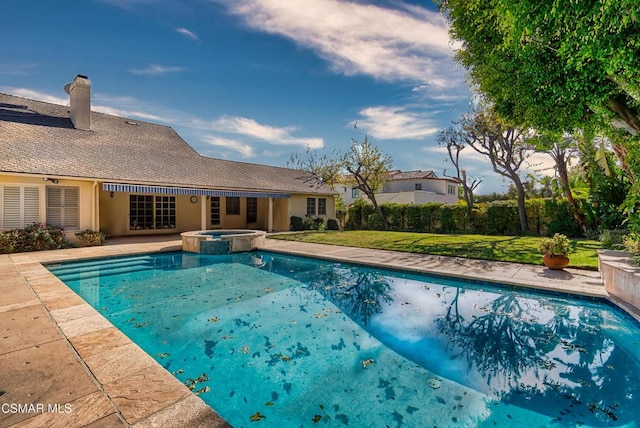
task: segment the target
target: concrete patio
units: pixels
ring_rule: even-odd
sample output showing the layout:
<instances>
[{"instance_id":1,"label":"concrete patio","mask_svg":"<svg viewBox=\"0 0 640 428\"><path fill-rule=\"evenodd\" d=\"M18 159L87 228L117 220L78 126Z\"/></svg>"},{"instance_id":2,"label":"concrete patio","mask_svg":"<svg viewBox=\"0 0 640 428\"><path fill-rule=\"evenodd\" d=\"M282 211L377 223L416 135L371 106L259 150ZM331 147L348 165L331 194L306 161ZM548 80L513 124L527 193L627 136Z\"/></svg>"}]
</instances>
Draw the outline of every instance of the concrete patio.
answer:
<instances>
[{"instance_id":1,"label":"concrete patio","mask_svg":"<svg viewBox=\"0 0 640 428\"><path fill-rule=\"evenodd\" d=\"M174 236L111 239L106 246L6 255L0 255L0 323L2 334L0 341L0 427L46 426L51 427L132 427L218 427L229 426L214 411L45 268L42 263L153 252L181 250L180 239ZM319 257L334 260L495 282L516 286L575 294L596 298L608 298L598 272L572 269L552 271L540 266L493 262L296 242L267 239L264 250Z\"/></svg>"}]
</instances>

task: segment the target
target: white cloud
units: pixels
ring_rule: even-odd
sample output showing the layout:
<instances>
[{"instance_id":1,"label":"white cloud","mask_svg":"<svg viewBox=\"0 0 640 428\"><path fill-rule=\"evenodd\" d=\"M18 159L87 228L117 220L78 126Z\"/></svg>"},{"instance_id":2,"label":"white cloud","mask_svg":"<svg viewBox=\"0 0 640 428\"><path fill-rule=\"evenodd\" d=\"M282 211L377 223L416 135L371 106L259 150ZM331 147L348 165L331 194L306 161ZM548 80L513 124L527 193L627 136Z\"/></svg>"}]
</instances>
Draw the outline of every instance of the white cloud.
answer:
<instances>
[{"instance_id":1,"label":"white cloud","mask_svg":"<svg viewBox=\"0 0 640 428\"><path fill-rule=\"evenodd\" d=\"M244 117L232 116L222 116L209 125L210 129L221 132L238 134L266 141L272 144L281 145L297 145L314 148L320 148L324 147L324 142L322 138L303 138L295 137L291 134L298 129L295 127L275 127L259 123L253 119Z\"/></svg>"},{"instance_id":2,"label":"white cloud","mask_svg":"<svg viewBox=\"0 0 640 428\"><path fill-rule=\"evenodd\" d=\"M7 63L3 64L0 64L0 75L23 76L27 75L34 69L39 66L35 63Z\"/></svg>"},{"instance_id":3,"label":"white cloud","mask_svg":"<svg viewBox=\"0 0 640 428\"><path fill-rule=\"evenodd\" d=\"M186 70L186 68L178 66L166 66L154 64L151 64L145 68L141 69L130 69L129 71L134 74L145 75L160 75L170 73L182 72Z\"/></svg>"},{"instance_id":4,"label":"white cloud","mask_svg":"<svg viewBox=\"0 0 640 428\"><path fill-rule=\"evenodd\" d=\"M378 139L420 139L435 133L440 129L433 122L427 113L421 113L408 111L406 107L390 106L376 106L363 109L359 112L362 118L357 120L357 126L370 135Z\"/></svg>"},{"instance_id":5,"label":"white cloud","mask_svg":"<svg viewBox=\"0 0 640 428\"><path fill-rule=\"evenodd\" d=\"M221 147L230 151L238 153L244 158L249 158L254 156L253 147L248 144L233 140L229 139L211 136L206 136L202 138L203 141L212 146Z\"/></svg>"},{"instance_id":6,"label":"white cloud","mask_svg":"<svg viewBox=\"0 0 640 428\"><path fill-rule=\"evenodd\" d=\"M209 146L215 146L225 149L215 153L225 157L233 157L234 153L246 158L255 157L255 148L260 144L268 143L268 148L272 145L285 146L298 146L316 148L324 148L324 140L320 138L301 138L291 135L299 129L293 126L285 127L276 127L259 123L253 119L235 116L223 116L213 121L206 121L189 113L182 112L143 102L135 98L127 96L111 96L96 92L92 97L92 110L116 116L166 124L175 128L183 136L190 135L189 142L196 150L205 149ZM69 105L69 97L60 97L26 88L0 86L0 92L61 105ZM276 157L284 155L283 151L275 152L263 147L263 154L267 157ZM236 134L242 137L238 139L226 138L220 135L211 134ZM206 144L197 146L197 141ZM246 139L255 140L250 142Z\"/></svg>"},{"instance_id":7,"label":"white cloud","mask_svg":"<svg viewBox=\"0 0 640 428\"><path fill-rule=\"evenodd\" d=\"M289 38L301 46L311 49L330 63L334 71L348 75L369 75L381 80L394 81L426 82L435 87L450 87L461 85L461 73L454 69L446 19L438 12L400 3L402 9L394 9L348 1L330 0L300 0L284 2L280 0L215 0L226 5L230 13L241 17L248 27Z\"/></svg>"},{"instance_id":8,"label":"white cloud","mask_svg":"<svg viewBox=\"0 0 640 428\"><path fill-rule=\"evenodd\" d=\"M0 92L20 97L38 100L55 104L62 105L69 105L69 97L60 97L52 95L42 92L26 88L11 87L5 86L0 86Z\"/></svg>"},{"instance_id":9,"label":"white cloud","mask_svg":"<svg viewBox=\"0 0 640 428\"><path fill-rule=\"evenodd\" d=\"M179 27L181 28L176 28L175 31L193 40L197 41L200 39L199 38L196 33L193 32L185 28Z\"/></svg>"}]
</instances>

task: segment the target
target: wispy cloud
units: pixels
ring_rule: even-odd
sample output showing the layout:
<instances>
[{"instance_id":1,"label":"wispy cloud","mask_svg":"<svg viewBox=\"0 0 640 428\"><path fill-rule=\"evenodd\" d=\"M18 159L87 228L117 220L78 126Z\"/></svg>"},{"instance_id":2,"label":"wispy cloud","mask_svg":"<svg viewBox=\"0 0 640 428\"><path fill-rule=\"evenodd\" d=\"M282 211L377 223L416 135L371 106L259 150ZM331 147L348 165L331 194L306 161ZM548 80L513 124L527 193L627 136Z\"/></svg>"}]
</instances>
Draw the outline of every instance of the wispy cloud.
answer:
<instances>
[{"instance_id":1,"label":"wispy cloud","mask_svg":"<svg viewBox=\"0 0 640 428\"><path fill-rule=\"evenodd\" d=\"M446 20L441 14L416 6L411 6L400 3L400 8L394 9L348 1L330 0L302 0L283 2L279 0L214 0L225 5L230 13L241 17L247 26L261 31L286 37L300 45L313 50L320 56L329 62L334 71L348 75L369 75L381 80L395 81L425 82L434 87L448 87L461 84L460 71L456 72L453 66L452 53Z\"/></svg>"},{"instance_id":2,"label":"wispy cloud","mask_svg":"<svg viewBox=\"0 0 640 428\"><path fill-rule=\"evenodd\" d=\"M293 135L299 129L293 126L279 127L262 124L251 118L232 116L223 116L213 120L207 120L182 111L164 108L160 106L143 102L133 97L125 96L113 96L95 92L92 96L92 110L116 116L166 124L191 136L189 142L198 150L206 150L208 146L215 146L222 149L215 153L224 157L231 157L235 152L244 158L254 157L258 148L262 145L262 153L269 157L282 155L282 152L273 152L266 148L275 146L298 146L316 148L324 148L324 140L320 138L297 137ZM69 97L60 97L26 88L0 86L0 92L61 105L69 105ZM237 134L239 138L229 138L224 134Z\"/></svg>"},{"instance_id":3,"label":"wispy cloud","mask_svg":"<svg viewBox=\"0 0 640 428\"><path fill-rule=\"evenodd\" d=\"M196 33L193 32L185 28L179 27L181 28L176 28L175 31L195 41L199 41L199 38Z\"/></svg>"},{"instance_id":4,"label":"wispy cloud","mask_svg":"<svg viewBox=\"0 0 640 428\"><path fill-rule=\"evenodd\" d=\"M130 69L129 71L134 74L145 75L159 75L186 71L186 68L178 66L166 66L154 64L151 64L145 68L139 69Z\"/></svg>"},{"instance_id":5,"label":"wispy cloud","mask_svg":"<svg viewBox=\"0 0 640 428\"><path fill-rule=\"evenodd\" d=\"M322 138L306 138L296 137L291 134L298 129L295 127L276 127L262 124L253 119L244 117L232 116L223 116L209 124L211 130L228 133L238 134L263 140L272 144L281 145L296 145L314 148L320 148L324 147L324 142Z\"/></svg>"},{"instance_id":6,"label":"wispy cloud","mask_svg":"<svg viewBox=\"0 0 640 428\"><path fill-rule=\"evenodd\" d=\"M375 106L366 108L360 111L361 119L357 120L358 127L368 134L378 139L420 139L436 133L439 129L430 117L430 113L410 111L405 107L389 106Z\"/></svg>"},{"instance_id":7,"label":"wispy cloud","mask_svg":"<svg viewBox=\"0 0 640 428\"><path fill-rule=\"evenodd\" d=\"M60 105L68 105L69 101L68 97L60 97L56 96L46 93L26 88L13 87L5 86L0 86L0 92L8 94L25 98L33 99Z\"/></svg>"},{"instance_id":8,"label":"wispy cloud","mask_svg":"<svg viewBox=\"0 0 640 428\"><path fill-rule=\"evenodd\" d=\"M224 154L224 150L230 151L238 153L244 158L249 158L254 156L254 151L252 146L248 144L240 142L235 140L211 136L206 136L201 139L206 143L213 146L220 147L223 149L222 153Z\"/></svg>"},{"instance_id":9,"label":"wispy cloud","mask_svg":"<svg viewBox=\"0 0 640 428\"><path fill-rule=\"evenodd\" d=\"M0 75L25 76L29 74L31 70L37 67L38 65L34 63L5 63L0 65Z\"/></svg>"}]
</instances>

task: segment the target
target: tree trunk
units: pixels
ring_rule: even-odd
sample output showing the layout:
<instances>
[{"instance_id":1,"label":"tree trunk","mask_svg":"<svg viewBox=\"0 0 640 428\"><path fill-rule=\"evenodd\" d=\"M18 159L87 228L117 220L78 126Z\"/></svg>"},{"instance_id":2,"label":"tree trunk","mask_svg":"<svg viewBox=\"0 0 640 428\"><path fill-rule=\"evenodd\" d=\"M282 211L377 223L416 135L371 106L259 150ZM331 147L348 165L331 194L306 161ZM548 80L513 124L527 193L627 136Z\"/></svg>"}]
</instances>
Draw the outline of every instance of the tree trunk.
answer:
<instances>
[{"instance_id":1,"label":"tree trunk","mask_svg":"<svg viewBox=\"0 0 640 428\"><path fill-rule=\"evenodd\" d=\"M555 161L560 183L572 213L572 215L578 224L582 232L585 233L589 228L584 217L580 212L574 199L572 193L569 183L567 166L566 163L566 159L554 156Z\"/></svg>"},{"instance_id":2,"label":"tree trunk","mask_svg":"<svg viewBox=\"0 0 640 428\"><path fill-rule=\"evenodd\" d=\"M525 198L525 194L524 187L518 175L515 172L511 177L515 185L517 192L517 200L518 210L520 225L520 229L523 234L526 234L528 231L528 224L526 212Z\"/></svg>"},{"instance_id":3,"label":"tree trunk","mask_svg":"<svg viewBox=\"0 0 640 428\"><path fill-rule=\"evenodd\" d=\"M374 194L372 192L371 194L367 194L367 195L371 201L376 211L381 218L383 222L383 226L385 231L389 230L389 225L380 206L378 204Z\"/></svg>"}]
</instances>

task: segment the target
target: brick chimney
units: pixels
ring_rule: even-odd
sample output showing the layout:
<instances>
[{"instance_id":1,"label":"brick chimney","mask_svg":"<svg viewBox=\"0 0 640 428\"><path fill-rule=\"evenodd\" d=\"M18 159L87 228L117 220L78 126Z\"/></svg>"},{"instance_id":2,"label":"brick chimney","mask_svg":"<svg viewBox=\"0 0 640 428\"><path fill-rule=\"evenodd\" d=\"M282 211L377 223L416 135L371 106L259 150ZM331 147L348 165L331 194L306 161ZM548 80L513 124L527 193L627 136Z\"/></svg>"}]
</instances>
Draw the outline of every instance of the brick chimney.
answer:
<instances>
[{"instance_id":1,"label":"brick chimney","mask_svg":"<svg viewBox=\"0 0 640 428\"><path fill-rule=\"evenodd\" d=\"M83 130L90 130L91 126L91 104L90 100L91 96L91 83L87 76L78 74L73 81L65 86L65 90L70 96L70 118L75 128Z\"/></svg>"}]
</instances>

